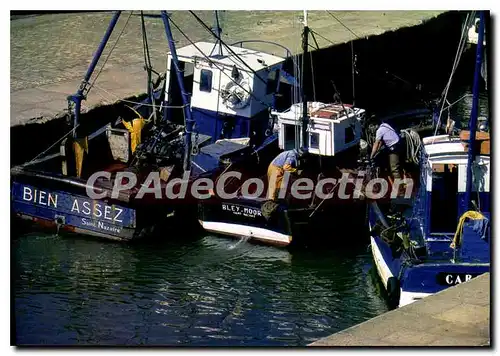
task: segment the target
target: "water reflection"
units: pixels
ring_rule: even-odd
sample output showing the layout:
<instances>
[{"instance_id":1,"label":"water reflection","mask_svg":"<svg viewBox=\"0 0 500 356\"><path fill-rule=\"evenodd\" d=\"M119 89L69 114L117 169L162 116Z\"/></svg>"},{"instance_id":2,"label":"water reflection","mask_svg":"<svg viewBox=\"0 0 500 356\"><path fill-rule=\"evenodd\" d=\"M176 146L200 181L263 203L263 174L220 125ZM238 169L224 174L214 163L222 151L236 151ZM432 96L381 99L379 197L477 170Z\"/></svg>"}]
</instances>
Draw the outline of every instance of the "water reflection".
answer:
<instances>
[{"instance_id":1,"label":"water reflection","mask_svg":"<svg viewBox=\"0 0 500 356\"><path fill-rule=\"evenodd\" d=\"M184 243L173 242L160 245L130 245L110 243L92 239L31 234L14 240L15 319L18 343L80 344L229 345L304 345L320 337L345 328L386 311L386 305L368 282L367 273L372 260L365 248L340 251L291 251L210 235Z\"/></svg>"}]
</instances>

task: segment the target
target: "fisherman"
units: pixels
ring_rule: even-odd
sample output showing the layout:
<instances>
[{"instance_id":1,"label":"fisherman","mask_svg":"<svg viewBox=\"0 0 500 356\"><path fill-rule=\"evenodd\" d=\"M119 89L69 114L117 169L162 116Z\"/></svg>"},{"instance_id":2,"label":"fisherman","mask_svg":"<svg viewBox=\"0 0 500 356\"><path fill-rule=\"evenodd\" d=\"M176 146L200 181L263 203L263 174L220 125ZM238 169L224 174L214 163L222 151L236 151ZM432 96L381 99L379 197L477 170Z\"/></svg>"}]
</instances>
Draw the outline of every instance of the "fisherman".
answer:
<instances>
[{"instance_id":1,"label":"fisherman","mask_svg":"<svg viewBox=\"0 0 500 356\"><path fill-rule=\"evenodd\" d=\"M369 159L373 159L380 150L382 145L384 146L384 150L388 153L388 157L391 174L393 179L401 179L402 176L401 171L401 142L400 135L396 131L396 130L386 123L381 123L380 119L375 119L375 123L379 125L376 134L375 141L373 145L371 154Z\"/></svg>"},{"instance_id":2,"label":"fisherman","mask_svg":"<svg viewBox=\"0 0 500 356\"><path fill-rule=\"evenodd\" d=\"M298 165L300 160L305 156L305 152L301 149L291 149L293 150L288 150L281 153L277 156L274 159L269 165L267 174L268 176L268 200L276 200L277 194L281 186L282 182L285 172L293 173L297 172Z\"/></svg>"}]
</instances>

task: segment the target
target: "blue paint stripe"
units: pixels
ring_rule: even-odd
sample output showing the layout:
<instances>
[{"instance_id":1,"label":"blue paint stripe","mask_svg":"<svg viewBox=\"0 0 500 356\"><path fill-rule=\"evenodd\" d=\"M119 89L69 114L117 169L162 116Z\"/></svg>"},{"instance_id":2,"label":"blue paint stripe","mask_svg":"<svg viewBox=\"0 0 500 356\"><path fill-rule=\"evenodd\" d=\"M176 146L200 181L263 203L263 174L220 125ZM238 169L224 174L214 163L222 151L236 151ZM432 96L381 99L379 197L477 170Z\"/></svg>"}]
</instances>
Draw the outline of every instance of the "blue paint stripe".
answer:
<instances>
[{"instance_id":1,"label":"blue paint stripe","mask_svg":"<svg viewBox=\"0 0 500 356\"><path fill-rule=\"evenodd\" d=\"M106 234L121 236L124 231L132 229L136 227L136 213L134 209L127 208L117 205L110 205L106 204L102 201L95 201L79 196L59 191L51 191L45 190L29 185L13 182L12 187L12 207L14 212L49 220L54 222L56 215L65 217L65 224L85 229L93 230ZM131 233L125 232L127 236Z\"/></svg>"}]
</instances>

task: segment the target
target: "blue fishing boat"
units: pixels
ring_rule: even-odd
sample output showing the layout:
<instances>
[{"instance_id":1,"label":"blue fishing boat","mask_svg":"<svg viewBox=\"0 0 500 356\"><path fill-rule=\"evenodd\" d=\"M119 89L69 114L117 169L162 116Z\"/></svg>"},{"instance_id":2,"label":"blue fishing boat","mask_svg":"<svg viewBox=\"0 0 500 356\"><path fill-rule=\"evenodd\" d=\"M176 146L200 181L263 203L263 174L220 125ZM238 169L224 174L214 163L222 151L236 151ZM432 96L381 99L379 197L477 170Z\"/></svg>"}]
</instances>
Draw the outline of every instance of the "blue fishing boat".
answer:
<instances>
[{"instance_id":1,"label":"blue fishing boat","mask_svg":"<svg viewBox=\"0 0 500 356\"><path fill-rule=\"evenodd\" d=\"M166 11L160 12L170 50L163 73L152 68L149 53L144 15L141 11L145 67L147 71L147 92L145 99L128 107L124 105L118 116L83 120L80 108L96 81L89 82L121 13L116 11L76 94L68 96L70 131L48 149L31 161L11 169L11 208L14 216L48 227L117 240L127 241L157 234L169 225L170 218L180 211L192 215L194 224L183 224L196 227L196 201L174 201L167 196L145 195L143 189L158 181L163 193L174 178L185 177L191 181L201 176L209 177L231 166L235 167L257 163L268 155L273 156L279 151L278 140L272 129L274 124L270 111L275 108L275 102L281 86L294 85L294 79L282 70L286 58L243 47L244 41L229 46L222 41L218 18L216 13L216 30L211 29L192 11L192 16L216 38L215 43L191 41L175 23ZM171 23L191 42L187 46L177 49L172 35ZM158 178L151 180L151 173L155 173ZM129 172L136 178L131 183Z\"/></svg>"},{"instance_id":2,"label":"blue fishing boat","mask_svg":"<svg viewBox=\"0 0 500 356\"><path fill-rule=\"evenodd\" d=\"M361 200L353 199L344 200L333 198L337 193L340 184L332 183L332 179L339 180L344 173L351 174L355 178L362 131L362 127L366 114L364 109L342 102L337 92L335 102L326 102L308 101L304 86L304 79L307 71L309 26L307 20L307 11L304 12L302 39L301 78L299 88L295 88L293 104L282 110L271 110L275 125L268 131L273 133L265 142L263 146L273 144L278 150L272 155L258 153L259 161L263 170L254 170L249 178L262 183L262 187L267 186L268 192L264 189L249 191L249 180L239 179L224 181L231 193L231 197L217 197L200 203L199 221L205 230L222 235L247 238L251 241L277 246L287 246L291 244L311 244L323 240L321 230L325 228L325 222L335 217L336 221L340 221L358 216L361 211L363 217L365 212L364 204ZM290 178L289 184L283 183L280 188L283 193L276 198L271 188L270 172L268 168L279 151L299 150L306 153L307 158L302 161L300 173ZM307 197L294 196L295 188L294 182L306 179L311 182L326 181L327 176L330 180L323 187L326 194L311 194ZM332 243L337 240L329 236L328 240ZM314 232L315 227L320 231Z\"/></svg>"},{"instance_id":3,"label":"blue fishing boat","mask_svg":"<svg viewBox=\"0 0 500 356\"><path fill-rule=\"evenodd\" d=\"M480 18L473 88L473 101L468 130L463 130L456 134L451 129L447 134L424 137L420 161L420 176L418 182L414 182L418 187L415 197L384 202L370 201L368 217L371 239L371 248L376 269L387 292L389 303L394 307L403 306L454 285L462 283L490 270L490 168L490 137L483 122L478 126L478 105L479 83L483 51L484 13L480 12Z\"/></svg>"}]
</instances>

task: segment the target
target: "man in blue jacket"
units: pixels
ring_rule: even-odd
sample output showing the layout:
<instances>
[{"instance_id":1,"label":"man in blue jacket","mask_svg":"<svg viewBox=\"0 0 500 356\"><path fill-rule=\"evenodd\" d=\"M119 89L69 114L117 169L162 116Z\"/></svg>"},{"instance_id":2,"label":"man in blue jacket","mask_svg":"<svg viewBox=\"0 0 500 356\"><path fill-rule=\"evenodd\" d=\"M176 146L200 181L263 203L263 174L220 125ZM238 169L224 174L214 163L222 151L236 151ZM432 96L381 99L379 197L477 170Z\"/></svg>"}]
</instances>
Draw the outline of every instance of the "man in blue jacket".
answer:
<instances>
[{"instance_id":1,"label":"man in blue jacket","mask_svg":"<svg viewBox=\"0 0 500 356\"><path fill-rule=\"evenodd\" d=\"M281 153L277 156L274 159L269 165L267 174L268 178L268 194L267 198L270 200L275 200L278 192L281 186L285 171L292 173L297 172L298 163L300 158L303 156L303 152L301 150L294 149L288 150Z\"/></svg>"}]
</instances>

